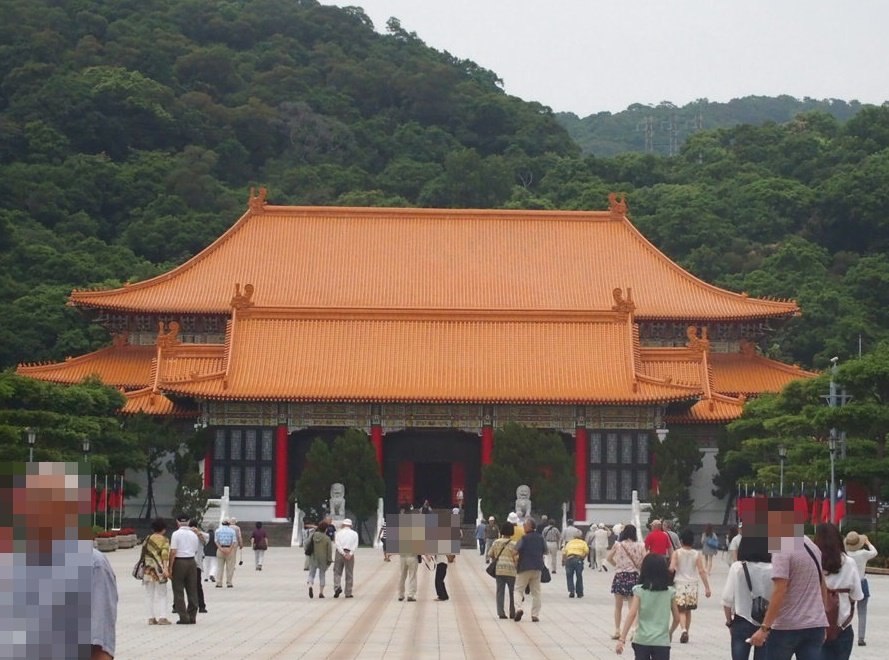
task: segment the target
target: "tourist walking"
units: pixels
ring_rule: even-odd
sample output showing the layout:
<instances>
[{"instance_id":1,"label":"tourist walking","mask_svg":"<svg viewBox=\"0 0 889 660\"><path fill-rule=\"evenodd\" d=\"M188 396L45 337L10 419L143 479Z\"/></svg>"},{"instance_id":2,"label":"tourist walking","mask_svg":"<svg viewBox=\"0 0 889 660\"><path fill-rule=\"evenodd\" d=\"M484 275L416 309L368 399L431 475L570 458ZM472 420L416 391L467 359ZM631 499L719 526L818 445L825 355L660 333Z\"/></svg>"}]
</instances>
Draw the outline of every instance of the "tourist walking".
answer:
<instances>
[{"instance_id":1,"label":"tourist walking","mask_svg":"<svg viewBox=\"0 0 889 660\"><path fill-rule=\"evenodd\" d=\"M197 591L198 613L207 613L205 597L202 584L202 572L205 556L205 552L204 548L208 538L206 533L201 529L196 519L189 520L189 526L198 538L198 549L195 557L195 561L197 572Z\"/></svg>"},{"instance_id":2,"label":"tourist walking","mask_svg":"<svg viewBox=\"0 0 889 660\"><path fill-rule=\"evenodd\" d=\"M718 553L719 545L718 538L714 530L713 525L708 523L701 537L702 554L704 563L704 567L709 575L712 571L712 565L714 556Z\"/></svg>"},{"instance_id":3,"label":"tourist walking","mask_svg":"<svg viewBox=\"0 0 889 660\"><path fill-rule=\"evenodd\" d=\"M866 567L869 560L877 556L878 551L866 535L851 531L846 536L844 542L847 555L854 560L860 577L863 597L857 604L858 626L858 646L867 646L865 641L867 617L867 607L870 595L869 584L866 575Z\"/></svg>"},{"instance_id":4,"label":"tourist walking","mask_svg":"<svg viewBox=\"0 0 889 660\"><path fill-rule=\"evenodd\" d=\"M583 574L584 561L589 553L589 547L583 539L577 538L568 542L563 550L563 560L565 567L567 586L570 598L583 598L584 595Z\"/></svg>"},{"instance_id":5,"label":"tourist walking","mask_svg":"<svg viewBox=\"0 0 889 660\"><path fill-rule=\"evenodd\" d=\"M355 552L359 544L359 538L358 533L352 530L352 520L347 518L342 521L341 529L336 532L334 542L336 552L333 571L334 581L334 598L338 598L340 594L344 592L345 598L352 598L354 574ZM343 574L345 574L345 589L341 587Z\"/></svg>"},{"instance_id":6,"label":"tourist walking","mask_svg":"<svg viewBox=\"0 0 889 660\"><path fill-rule=\"evenodd\" d=\"M475 537L476 539L480 554L480 555L484 556L486 543L485 544L487 524L483 520L479 520L477 524Z\"/></svg>"},{"instance_id":7,"label":"tourist walking","mask_svg":"<svg viewBox=\"0 0 889 660\"><path fill-rule=\"evenodd\" d=\"M599 523L593 533L593 543L590 554L595 554L596 567L598 572L607 572L607 567L605 559L608 551L609 537L609 533L603 523Z\"/></svg>"},{"instance_id":8,"label":"tourist walking","mask_svg":"<svg viewBox=\"0 0 889 660\"><path fill-rule=\"evenodd\" d=\"M678 533L673 528L673 520L663 520L663 529L670 539L671 545L671 552L677 550L681 547L681 542Z\"/></svg>"},{"instance_id":9,"label":"tourist walking","mask_svg":"<svg viewBox=\"0 0 889 660\"><path fill-rule=\"evenodd\" d=\"M487 555L489 560L495 562L496 596L496 603L498 616L501 620L507 618L504 605L504 592L508 590L509 602L509 618L513 619L515 615L514 590L516 578L518 559L518 553L516 549L516 545L511 539L513 531L513 523L507 522L500 527L501 537L495 541Z\"/></svg>"},{"instance_id":10,"label":"tourist walking","mask_svg":"<svg viewBox=\"0 0 889 660\"><path fill-rule=\"evenodd\" d=\"M675 599L679 614L678 619L670 631L671 637L677 625L681 628L680 643L688 643L693 610L697 609L698 603L698 576L704 584L706 598L710 598L711 592L707 573L704 566L701 554L693 548L694 534L691 529L685 528L680 535L680 547L672 553L669 568L674 577Z\"/></svg>"},{"instance_id":11,"label":"tourist walking","mask_svg":"<svg viewBox=\"0 0 889 660\"><path fill-rule=\"evenodd\" d=\"M672 551L672 542L669 535L662 529L662 522L658 518L649 523L651 531L646 536L644 540L644 545L647 552L661 555L668 559Z\"/></svg>"},{"instance_id":12,"label":"tourist walking","mask_svg":"<svg viewBox=\"0 0 889 660\"><path fill-rule=\"evenodd\" d=\"M189 518L180 514L177 518L178 529L173 532L170 543L169 560L169 569L174 597L174 607L179 617L178 624L195 624L198 611L196 556L198 552L200 543L198 536L189 526ZM188 600L187 608L185 600L186 593Z\"/></svg>"},{"instance_id":13,"label":"tourist walking","mask_svg":"<svg viewBox=\"0 0 889 660\"><path fill-rule=\"evenodd\" d=\"M490 516L485 531L485 546L486 564L489 551L495 540L500 536L500 532L494 516Z\"/></svg>"},{"instance_id":14,"label":"tourist walking","mask_svg":"<svg viewBox=\"0 0 889 660\"><path fill-rule=\"evenodd\" d=\"M535 520L527 518L524 524L524 534L515 547L519 556L515 587L519 600L514 619L517 623L522 619L525 596L525 588L529 588L532 601L531 618L533 622L539 621L539 615L541 608L541 573L545 570L544 557L546 553L546 545L541 535L537 532Z\"/></svg>"},{"instance_id":15,"label":"tourist walking","mask_svg":"<svg viewBox=\"0 0 889 660\"><path fill-rule=\"evenodd\" d=\"M161 518L157 518L151 522L152 533L145 539L142 552L142 559L144 567L143 580L143 590L149 625L168 625L172 623L167 618L169 603L167 585L170 577L169 566L169 558L170 544L165 534L166 530L166 522Z\"/></svg>"},{"instance_id":16,"label":"tourist walking","mask_svg":"<svg viewBox=\"0 0 889 660\"><path fill-rule=\"evenodd\" d=\"M431 558L435 565L435 570L434 585L436 593L436 601L446 601L450 599L446 588L445 581L449 563L455 555L437 554Z\"/></svg>"},{"instance_id":17,"label":"tourist walking","mask_svg":"<svg viewBox=\"0 0 889 660\"><path fill-rule=\"evenodd\" d=\"M319 598L324 598L324 590L326 578L326 572L332 561L332 543L327 532L329 527L327 522L322 521L311 535L310 540L311 547L306 550L309 557L309 573L307 577L308 594L310 598L314 597L313 587L316 573L319 580Z\"/></svg>"},{"instance_id":18,"label":"tourist walking","mask_svg":"<svg viewBox=\"0 0 889 660\"><path fill-rule=\"evenodd\" d=\"M557 574L558 559L561 540L561 532L552 520L543 528L542 535L546 544L548 557L550 562L550 570L552 574Z\"/></svg>"},{"instance_id":19,"label":"tourist walking","mask_svg":"<svg viewBox=\"0 0 889 660\"><path fill-rule=\"evenodd\" d=\"M230 522L231 528L235 531L236 537L238 555L237 559L238 559L237 563L239 566L243 564L243 558L242 556L244 544L241 528L237 524L238 520L234 517L230 517Z\"/></svg>"},{"instance_id":20,"label":"tourist walking","mask_svg":"<svg viewBox=\"0 0 889 660\"><path fill-rule=\"evenodd\" d=\"M738 558L738 551L742 538L742 526L739 522L739 525L730 527L727 537L728 541L727 540L726 560L729 565L733 564Z\"/></svg>"},{"instance_id":21,"label":"tourist walking","mask_svg":"<svg viewBox=\"0 0 889 660\"><path fill-rule=\"evenodd\" d=\"M268 547L267 531L262 526L262 522L256 521L255 528L251 533L251 545L254 551L255 567L255 571L262 571L264 557Z\"/></svg>"},{"instance_id":22,"label":"tourist walking","mask_svg":"<svg viewBox=\"0 0 889 660\"><path fill-rule=\"evenodd\" d=\"M507 519L513 526L513 534L511 538L513 542L517 543L523 536L525 532L524 529L524 525L520 521L518 515L514 512L509 512Z\"/></svg>"},{"instance_id":23,"label":"tourist walking","mask_svg":"<svg viewBox=\"0 0 889 660\"><path fill-rule=\"evenodd\" d=\"M767 660L789 660L795 653L797 660L816 660L820 657L827 621L822 593L821 550L806 536L796 536L796 518L792 498L771 498L769 502L768 521L768 537L781 540L780 550L772 552L772 572L773 590L771 599L761 627L750 638L753 646L765 645Z\"/></svg>"},{"instance_id":24,"label":"tourist walking","mask_svg":"<svg viewBox=\"0 0 889 660\"><path fill-rule=\"evenodd\" d=\"M218 569L217 566L217 546L215 538L215 527L211 525L208 530L208 539L204 549L204 561L203 570L204 582L210 581L215 582Z\"/></svg>"},{"instance_id":25,"label":"tourist walking","mask_svg":"<svg viewBox=\"0 0 889 660\"><path fill-rule=\"evenodd\" d=\"M638 584L632 590L633 596L629 612L621 630L615 649L619 655L623 652L627 636L634 622L639 620L632 644L636 660L670 660L670 639L671 613L674 626L678 616L677 607L674 600L675 591L671 584L672 580L665 557L656 553L649 553L642 561Z\"/></svg>"},{"instance_id":26,"label":"tourist walking","mask_svg":"<svg viewBox=\"0 0 889 660\"><path fill-rule=\"evenodd\" d=\"M576 538L583 538L583 534L574 524L574 520L570 518L566 520L567 524L561 535L561 545L564 546L567 542Z\"/></svg>"},{"instance_id":27,"label":"tourist walking","mask_svg":"<svg viewBox=\"0 0 889 660\"><path fill-rule=\"evenodd\" d=\"M762 605L771 599L773 587L772 581L771 556L768 550L768 542L765 537L743 539L739 545L738 560L730 568L724 586L721 598L731 642L731 660L749 660L751 646L747 640L759 629L764 613ZM765 660L766 656L764 647L754 647L753 660Z\"/></svg>"},{"instance_id":28,"label":"tourist walking","mask_svg":"<svg viewBox=\"0 0 889 660\"><path fill-rule=\"evenodd\" d=\"M623 607L625 603L629 606L633 588L638 582L638 578L644 553L644 547L638 541L635 525L629 524L622 528L618 540L612 547L607 556L607 561L615 567L615 573L612 581L611 592L614 596L615 605L614 612L614 632L611 639L619 639Z\"/></svg>"},{"instance_id":29,"label":"tourist walking","mask_svg":"<svg viewBox=\"0 0 889 660\"><path fill-rule=\"evenodd\" d=\"M378 537L382 547L383 553L383 558L386 563L391 561L389 553L387 552L386 529L386 522L384 517L380 523L380 531Z\"/></svg>"},{"instance_id":30,"label":"tourist walking","mask_svg":"<svg viewBox=\"0 0 889 660\"><path fill-rule=\"evenodd\" d=\"M216 532L215 539L218 548L216 584L216 588L221 588L227 583L228 588L233 588L233 583L232 581L236 566L238 545L237 542L237 534L231 525L230 520L226 518Z\"/></svg>"},{"instance_id":31,"label":"tourist walking","mask_svg":"<svg viewBox=\"0 0 889 660\"><path fill-rule=\"evenodd\" d=\"M855 561L845 553L843 539L837 527L831 523L822 523L816 527L814 541L821 551L824 579L827 589L838 596L838 608L836 622L840 632L832 640L830 634L821 648L821 660L848 660L851 654L854 640L852 622L856 602L860 601L864 596L861 585L861 581Z\"/></svg>"},{"instance_id":32,"label":"tourist walking","mask_svg":"<svg viewBox=\"0 0 889 660\"><path fill-rule=\"evenodd\" d=\"M404 601L406 596L407 602L415 602L417 590L417 570L420 559L419 556L411 554L400 554L400 575L398 589L398 601Z\"/></svg>"}]
</instances>

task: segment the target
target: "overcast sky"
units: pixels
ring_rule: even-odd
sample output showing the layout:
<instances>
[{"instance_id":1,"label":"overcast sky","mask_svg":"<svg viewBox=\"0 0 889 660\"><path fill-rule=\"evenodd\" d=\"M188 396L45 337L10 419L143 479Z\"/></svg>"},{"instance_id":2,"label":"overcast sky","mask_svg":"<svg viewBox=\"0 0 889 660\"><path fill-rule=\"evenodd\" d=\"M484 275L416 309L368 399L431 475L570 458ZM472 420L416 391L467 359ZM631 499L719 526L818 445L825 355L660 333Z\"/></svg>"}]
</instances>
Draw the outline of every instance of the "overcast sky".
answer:
<instances>
[{"instance_id":1,"label":"overcast sky","mask_svg":"<svg viewBox=\"0 0 889 660\"><path fill-rule=\"evenodd\" d=\"M326 0L324 4L361 6L381 33L389 17L396 16L406 31L415 32L426 44L460 58L470 59L500 75L508 93L582 116L602 111L621 111L632 103L656 104L665 100L681 105L700 98L723 102L739 96L789 94L796 97L833 98L880 104L889 99L889 0Z\"/></svg>"}]
</instances>

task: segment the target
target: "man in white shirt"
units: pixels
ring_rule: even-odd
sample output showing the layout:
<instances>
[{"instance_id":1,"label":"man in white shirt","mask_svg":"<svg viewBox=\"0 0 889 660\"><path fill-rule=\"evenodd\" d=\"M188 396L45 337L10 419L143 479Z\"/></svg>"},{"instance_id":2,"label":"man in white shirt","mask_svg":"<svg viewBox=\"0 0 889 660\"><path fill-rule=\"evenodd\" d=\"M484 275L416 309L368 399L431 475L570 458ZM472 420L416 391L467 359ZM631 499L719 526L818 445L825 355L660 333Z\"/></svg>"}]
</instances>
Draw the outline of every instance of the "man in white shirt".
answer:
<instances>
[{"instance_id":1,"label":"man in white shirt","mask_svg":"<svg viewBox=\"0 0 889 660\"><path fill-rule=\"evenodd\" d=\"M345 570L345 598L352 598L354 562L354 555L359 543L359 536L352 528L352 521L347 518L342 521L342 528L335 533L334 543L336 551L334 565L334 598L338 598L343 591L341 587L342 574Z\"/></svg>"},{"instance_id":2,"label":"man in white shirt","mask_svg":"<svg viewBox=\"0 0 889 660\"><path fill-rule=\"evenodd\" d=\"M178 528L171 536L169 560L169 567L174 597L174 607L179 616L178 624L195 624L198 608L197 583L197 566L195 558L199 550L200 541L198 537L189 526L189 518L183 514L177 517ZM186 591L188 596L188 606L186 610L185 597Z\"/></svg>"}]
</instances>

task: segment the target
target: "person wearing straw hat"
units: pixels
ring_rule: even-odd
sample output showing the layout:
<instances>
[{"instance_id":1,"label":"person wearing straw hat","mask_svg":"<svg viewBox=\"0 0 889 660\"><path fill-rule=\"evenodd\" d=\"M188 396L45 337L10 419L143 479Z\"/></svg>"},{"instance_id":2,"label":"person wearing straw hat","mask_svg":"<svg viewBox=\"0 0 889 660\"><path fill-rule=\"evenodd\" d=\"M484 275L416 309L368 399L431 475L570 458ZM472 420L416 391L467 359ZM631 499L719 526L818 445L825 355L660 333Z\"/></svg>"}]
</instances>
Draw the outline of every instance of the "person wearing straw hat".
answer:
<instances>
[{"instance_id":1,"label":"person wearing straw hat","mask_svg":"<svg viewBox=\"0 0 889 660\"><path fill-rule=\"evenodd\" d=\"M878 551L866 535L860 534L851 530L845 537L844 542L846 554L855 562L861 581L861 587L864 597L857 603L858 619L858 646L866 646L865 638L867 618L867 606L869 598L869 585L866 576L866 566L869 560L877 556Z\"/></svg>"}]
</instances>

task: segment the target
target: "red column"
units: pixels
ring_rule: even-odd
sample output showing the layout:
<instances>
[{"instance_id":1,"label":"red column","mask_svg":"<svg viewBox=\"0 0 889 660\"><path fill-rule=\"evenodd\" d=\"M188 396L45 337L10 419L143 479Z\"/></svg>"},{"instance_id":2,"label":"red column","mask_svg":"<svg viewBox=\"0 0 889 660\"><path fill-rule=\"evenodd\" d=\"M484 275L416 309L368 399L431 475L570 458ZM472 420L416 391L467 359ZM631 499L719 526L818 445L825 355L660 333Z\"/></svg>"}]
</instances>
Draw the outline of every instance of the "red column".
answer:
<instances>
[{"instance_id":1,"label":"red column","mask_svg":"<svg viewBox=\"0 0 889 660\"><path fill-rule=\"evenodd\" d=\"M492 456L494 440L494 431L493 427L489 425L484 425L482 431L481 459L482 465L489 465L492 461Z\"/></svg>"},{"instance_id":2,"label":"red column","mask_svg":"<svg viewBox=\"0 0 889 660\"><path fill-rule=\"evenodd\" d=\"M576 520L582 520L586 518L585 507L587 500L588 458L588 448L587 429L584 427L577 427L575 439L575 471L576 477L575 500L575 510L574 515Z\"/></svg>"},{"instance_id":3,"label":"red column","mask_svg":"<svg viewBox=\"0 0 889 660\"><path fill-rule=\"evenodd\" d=\"M383 468L383 436L381 424L372 424L371 429L371 440L375 450L377 463L382 474Z\"/></svg>"},{"instance_id":4,"label":"red column","mask_svg":"<svg viewBox=\"0 0 889 660\"><path fill-rule=\"evenodd\" d=\"M275 472L276 486L275 491L276 499L275 514L276 518L287 518L288 514L288 500L287 496L288 474L288 437L287 426L283 424L277 427Z\"/></svg>"},{"instance_id":5,"label":"red column","mask_svg":"<svg viewBox=\"0 0 889 660\"><path fill-rule=\"evenodd\" d=\"M204 485L204 489L208 490L212 488L212 471L214 451L212 443L205 451L203 477Z\"/></svg>"}]
</instances>

